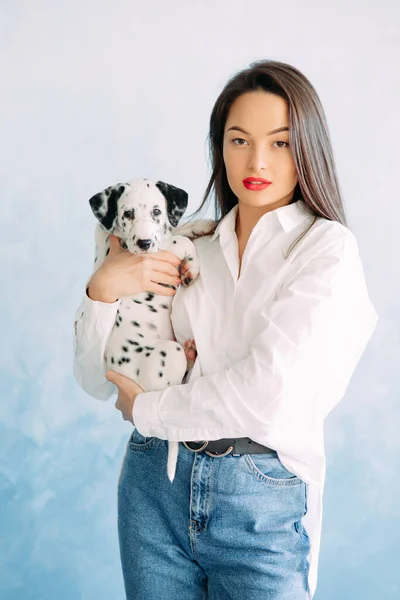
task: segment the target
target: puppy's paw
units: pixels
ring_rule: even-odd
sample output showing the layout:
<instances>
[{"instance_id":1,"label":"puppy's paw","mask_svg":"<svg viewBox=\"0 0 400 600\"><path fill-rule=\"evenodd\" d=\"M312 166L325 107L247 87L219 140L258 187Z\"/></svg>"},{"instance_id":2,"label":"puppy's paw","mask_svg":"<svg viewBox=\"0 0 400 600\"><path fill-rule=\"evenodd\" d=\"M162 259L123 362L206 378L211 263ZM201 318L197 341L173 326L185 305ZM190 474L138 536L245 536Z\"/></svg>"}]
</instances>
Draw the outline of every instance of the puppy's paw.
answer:
<instances>
[{"instance_id":1,"label":"puppy's paw","mask_svg":"<svg viewBox=\"0 0 400 600\"><path fill-rule=\"evenodd\" d=\"M196 239L196 238L205 236L213 233L217 225L217 222L211 219L196 219L177 226L174 231L174 235L182 235L192 240Z\"/></svg>"},{"instance_id":2,"label":"puppy's paw","mask_svg":"<svg viewBox=\"0 0 400 600\"><path fill-rule=\"evenodd\" d=\"M190 371L194 365L197 355L197 351L195 341L189 339L185 341L184 345L184 349L187 361L187 370L186 372Z\"/></svg>"},{"instance_id":3,"label":"puppy's paw","mask_svg":"<svg viewBox=\"0 0 400 600\"><path fill-rule=\"evenodd\" d=\"M182 283L183 287L188 287L194 283L197 278L199 274L199 268L198 261L195 261L192 256L186 256L183 260L180 267L180 276Z\"/></svg>"}]
</instances>

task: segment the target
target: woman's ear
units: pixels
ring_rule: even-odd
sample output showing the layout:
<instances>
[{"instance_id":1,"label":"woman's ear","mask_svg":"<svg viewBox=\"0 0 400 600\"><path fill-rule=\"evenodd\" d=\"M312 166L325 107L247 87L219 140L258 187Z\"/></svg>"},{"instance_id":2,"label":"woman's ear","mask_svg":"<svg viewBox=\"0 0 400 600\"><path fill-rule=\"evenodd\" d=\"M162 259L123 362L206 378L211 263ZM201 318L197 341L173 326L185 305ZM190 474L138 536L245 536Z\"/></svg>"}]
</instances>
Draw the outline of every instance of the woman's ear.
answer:
<instances>
[{"instance_id":1,"label":"woman's ear","mask_svg":"<svg viewBox=\"0 0 400 600\"><path fill-rule=\"evenodd\" d=\"M177 226L187 207L188 201L188 193L182 189L176 187L170 184L158 180L155 185L160 191L166 199L166 203L168 219L173 228Z\"/></svg>"}]
</instances>

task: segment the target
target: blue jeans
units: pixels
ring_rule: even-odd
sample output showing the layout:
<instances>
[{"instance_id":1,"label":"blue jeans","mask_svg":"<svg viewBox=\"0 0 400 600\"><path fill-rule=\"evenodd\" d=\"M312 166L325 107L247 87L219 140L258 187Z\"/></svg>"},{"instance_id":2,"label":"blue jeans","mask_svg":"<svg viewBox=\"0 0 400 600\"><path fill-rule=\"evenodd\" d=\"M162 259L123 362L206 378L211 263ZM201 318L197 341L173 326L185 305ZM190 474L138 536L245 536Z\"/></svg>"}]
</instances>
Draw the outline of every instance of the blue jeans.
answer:
<instances>
[{"instance_id":1,"label":"blue jeans","mask_svg":"<svg viewBox=\"0 0 400 600\"><path fill-rule=\"evenodd\" d=\"M180 444L176 475L172 485L167 476L167 442L154 437L146 438L135 429L128 442L118 484L118 527L122 567L127 600L305 600L310 598L307 581L308 567L309 539L301 521L306 512L307 485L282 465L277 454L253 454L213 458L203 453L195 454Z\"/></svg>"}]
</instances>

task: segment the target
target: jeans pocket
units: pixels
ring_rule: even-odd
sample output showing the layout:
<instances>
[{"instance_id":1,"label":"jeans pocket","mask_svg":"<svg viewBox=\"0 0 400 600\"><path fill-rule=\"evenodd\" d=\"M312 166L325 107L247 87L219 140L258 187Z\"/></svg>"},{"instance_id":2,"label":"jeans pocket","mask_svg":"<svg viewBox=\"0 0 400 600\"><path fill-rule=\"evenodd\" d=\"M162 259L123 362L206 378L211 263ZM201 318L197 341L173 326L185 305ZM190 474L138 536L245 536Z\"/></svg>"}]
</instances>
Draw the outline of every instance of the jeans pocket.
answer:
<instances>
[{"instance_id":1,"label":"jeans pocket","mask_svg":"<svg viewBox=\"0 0 400 600\"><path fill-rule=\"evenodd\" d=\"M280 460L276 452L272 453L266 454L248 454L244 455L247 467L256 479L272 486L291 486L303 483L302 479L294 474L285 467Z\"/></svg>"},{"instance_id":2,"label":"jeans pocket","mask_svg":"<svg viewBox=\"0 0 400 600\"><path fill-rule=\"evenodd\" d=\"M310 544L310 539L306 530L301 520L295 522L294 525L295 530L298 534L299 535L301 540L305 547L310 548L311 542Z\"/></svg>"},{"instance_id":3,"label":"jeans pocket","mask_svg":"<svg viewBox=\"0 0 400 600\"><path fill-rule=\"evenodd\" d=\"M130 449L134 451L145 451L149 450L157 445L156 444L164 441L156 437L148 437L144 436L135 428L130 437L128 443Z\"/></svg>"}]
</instances>

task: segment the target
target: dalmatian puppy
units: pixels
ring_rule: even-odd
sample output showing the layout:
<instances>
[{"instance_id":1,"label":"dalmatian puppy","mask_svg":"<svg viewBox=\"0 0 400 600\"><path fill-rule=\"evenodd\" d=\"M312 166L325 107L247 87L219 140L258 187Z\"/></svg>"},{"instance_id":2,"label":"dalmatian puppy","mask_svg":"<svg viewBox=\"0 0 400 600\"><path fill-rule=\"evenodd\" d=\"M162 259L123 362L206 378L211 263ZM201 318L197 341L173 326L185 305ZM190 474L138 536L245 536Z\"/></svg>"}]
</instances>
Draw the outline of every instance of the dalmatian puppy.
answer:
<instances>
[{"instance_id":1,"label":"dalmatian puppy","mask_svg":"<svg viewBox=\"0 0 400 600\"><path fill-rule=\"evenodd\" d=\"M101 266L109 252L110 244L110 233L120 238L120 246L135 254L145 254L165 250L171 251L180 258L183 270L182 283L185 287L192 285L199 275L199 262L194 244L188 236L193 238L212 232L216 223L211 220L199 220L183 226L182 231L187 235L181 235L177 226L187 207L188 194L183 190L161 181L154 182L147 179L135 179L109 187L90 198L89 204L98 221L95 232L96 245L94 267L94 272ZM145 292L129 297L122 297L105 353L105 371L113 370L136 381L145 391L157 391L181 383L192 365L188 364L184 350L175 340L170 317L172 297L159 295L149 292ZM169 442L167 477L173 482L179 446L177 442Z\"/></svg>"}]
</instances>

